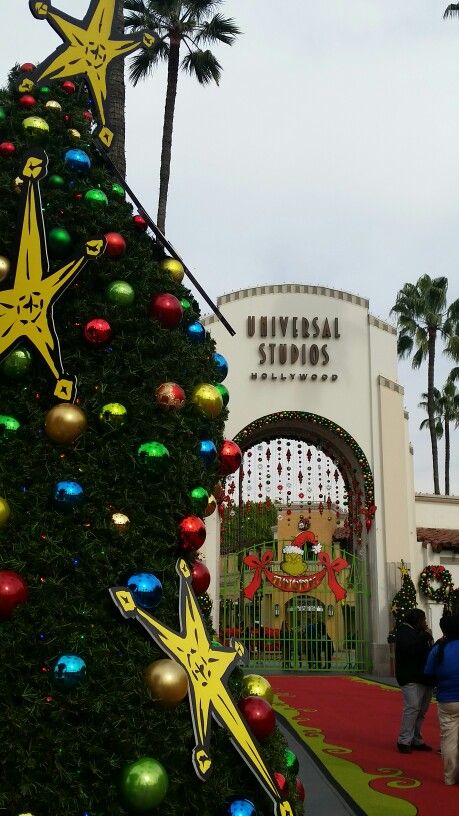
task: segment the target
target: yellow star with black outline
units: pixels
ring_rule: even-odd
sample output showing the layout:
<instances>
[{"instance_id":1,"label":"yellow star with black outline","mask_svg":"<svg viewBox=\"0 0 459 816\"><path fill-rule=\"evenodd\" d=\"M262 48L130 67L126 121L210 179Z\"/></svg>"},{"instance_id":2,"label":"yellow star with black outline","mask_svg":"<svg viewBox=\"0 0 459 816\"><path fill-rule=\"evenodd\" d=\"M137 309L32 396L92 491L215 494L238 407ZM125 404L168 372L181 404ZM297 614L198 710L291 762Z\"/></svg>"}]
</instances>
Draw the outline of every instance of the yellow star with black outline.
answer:
<instances>
[{"instance_id":1,"label":"yellow star with black outline","mask_svg":"<svg viewBox=\"0 0 459 816\"><path fill-rule=\"evenodd\" d=\"M48 161L46 154L39 149L25 157L21 178L23 182L23 206L19 231L19 245L13 287L0 291L0 360L6 356L22 338L28 340L41 354L57 381L54 395L60 399L68 401L75 397L75 379L64 379L59 343L53 323L53 305L65 289L90 260L102 254L105 248L104 239L86 242L84 254L67 262L62 268L45 277L49 270L39 184L40 180L46 176Z\"/></svg>"},{"instance_id":2,"label":"yellow star with black outline","mask_svg":"<svg viewBox=\"0 0 459 816\"><path fill-rule=\"evenodd\" d=\"M117 0L93 0L84 19L80 21L54 8L51 3L29 0L30 9L36 18L47 20L65 43L37 68L32 77L24 80L19 87L21 92L31 91L33 85L47 78L60 79L82 76L86 79L98 111L99 127L98 136L106 148L110 147L114 135L107 122L107 86L109 72L114 61L123 58L141 47L150 48L157 42L157 35L147 31L143 31L133 37L115 31L112 37Z\"/></svg>"},{"instance_id":3,"label":"yellow star with black outline","mask_svg":"<svg viewBox=\"0 0 459 816\"><path fill-rule=\"evenodd\" d=\"M212 758L210 754L211 720L212 715L222 728L226 729L232 742L273 802L275 816L294 816L290 803L283 799L261 756L258 748L244 721L227 687L228 677L237 664L241 662L245 651L243 645L237 642L229 647L213 647L205 627L201 611L192 588L192 576L184 559L179 559L176 567L180 580L180 619L181 631L177 633L161 623L144 610L138 607L131 592L123 587L110 588L110 594L124 618L134 618L141 623L153 639L172 659L183 667L189 677L188 693L196 745L193 751L193 765L199 778L205 781L212 767Z\"/></svg>"}]
</instances>

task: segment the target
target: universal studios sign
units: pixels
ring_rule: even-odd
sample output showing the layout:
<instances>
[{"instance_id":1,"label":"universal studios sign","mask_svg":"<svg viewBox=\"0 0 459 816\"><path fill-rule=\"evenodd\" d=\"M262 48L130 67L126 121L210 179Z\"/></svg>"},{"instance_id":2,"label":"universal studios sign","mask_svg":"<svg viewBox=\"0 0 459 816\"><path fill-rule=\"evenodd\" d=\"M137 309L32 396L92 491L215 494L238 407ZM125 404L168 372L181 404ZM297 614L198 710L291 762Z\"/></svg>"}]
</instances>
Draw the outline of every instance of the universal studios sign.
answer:
<instances>
[{"instance_id":1,"label":"universal studios sign","mask_svg":"<svg viewBox=\"0 0 459 816\"><path fill-rule=\"evenodd\" d=\"M333 346L341 337L338 317L330 317L266 316L256 317L250 314L247 318L247 336L261 342L257 344L258 366L264 368L250 374L250 380L273 381L303 381L336 382L338 375L330 371L329 367L333 358ZM279 366L283 369L278 374L268 369ZM295 370L288 370L294 366Z\"/></svg>"}]
</instances>

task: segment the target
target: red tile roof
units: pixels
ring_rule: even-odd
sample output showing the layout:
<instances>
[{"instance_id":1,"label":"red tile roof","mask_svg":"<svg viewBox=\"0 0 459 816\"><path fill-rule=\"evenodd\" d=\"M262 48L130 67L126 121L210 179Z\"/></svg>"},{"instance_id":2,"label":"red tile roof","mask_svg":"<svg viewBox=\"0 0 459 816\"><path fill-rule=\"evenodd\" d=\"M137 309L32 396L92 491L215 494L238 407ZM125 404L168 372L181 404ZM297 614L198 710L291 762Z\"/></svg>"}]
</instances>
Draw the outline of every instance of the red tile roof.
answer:
<instances>
[{"instance_id":1,"label":"red tile roof","mask_svg":"<svg viewBox=\"0 0 459 816\"><path fill-rule=\"evenodd\" d=\"M417 530L417 538L418 542L431 544L433 552L441 552L442 549L446 549L459 550L459 529L449 529L431 528L419 527Z\"/></svg>"}]
</instances>

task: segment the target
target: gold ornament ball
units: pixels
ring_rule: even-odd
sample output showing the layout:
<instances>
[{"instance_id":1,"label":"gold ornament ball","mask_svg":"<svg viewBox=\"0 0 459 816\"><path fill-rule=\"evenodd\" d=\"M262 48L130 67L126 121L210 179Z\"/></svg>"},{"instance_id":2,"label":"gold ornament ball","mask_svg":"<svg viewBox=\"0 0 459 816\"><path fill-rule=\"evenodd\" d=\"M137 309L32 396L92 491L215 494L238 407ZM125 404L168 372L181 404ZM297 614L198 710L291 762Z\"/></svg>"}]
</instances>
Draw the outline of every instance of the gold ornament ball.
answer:
<instances>
[{"instance_id":1,"label":"gold ornament ball","mask_svg":"<svg viewBox=\"0 0 459 816\"><path fill-rule=\"evenodd\" d=\"M204 512L205 517L208 517L212 515L216 509L217 503L215 498L212 494L209 498L207 506Z\"/></svg>"},{"instance_id":2,"label":"gold ornament ball","mask_svg":"<svg viewBox=\"0 0 459 816\"><path fill-rule=\"evenodd\" d=\"M85 412L76 405L69 403L61 403L50 409L46 415L45 424L45 431L48 437L55 442L62 444L71 444L87 429L87 420Z\"/></svg>"},{"instance_id":3,"label":"gold ornament ball","mask_svg":"<svg viewBox=\"0 0 459 816\"><path fill-rule=\"evenodd\" d=\"M244 676L242 683L243 695L245 697L254 696L264 698L268 703L272 704L274 696L273 690L266 678L255 674L249 674Z\"/></svg>"},{"instance_id":4,"label":"gold ornament ball","mask_svg":"<svg viewBox=\"0 0 459 816\"><path fill-rule=\"evenodd\" d=\"M21 177L17 177L13 180L12 185L12 189L14 193L20 194L22 190L22 187L24 182L22 178Z\"/></svg>"},{"instance_id":5,"label":"gold ornament ball","mask_svg":"<svg viewBox=\"0 0 459 816\"><path fill-rule=\"evenodd\" d=\"M166 258L161 261L160 265L161 269L168 272L170 277L173 281L177 283L181 283L183 279L184 275L184 268L182 263L172 258Z\"/></svg>"},{"instance_id":6,"label":"gold ornament ball","mask_svg":"<svg viewBox=\"0 0 459 816\"><path fill-rule=\"evenodd\" d=\"M128 516L122 513L117 512L112 514L111 519L111 525L112 529L121 534L125 534L129 530L130 524L130 520Z\"/></svg>"},{"instance_id":7,"label":"gold ornament ball","mask_svg":"<svg viewBox=\"0 0 459 816\"><path fill-rule=\"evenodd\" d=\"M4 281L9 274L11 268L11 264L8 258L4 256L0 255L0 282Z\"/></svg>"},{"instance_id":8,"label":"gold ornament ball","mask_svg":"<svg viewBox=\"0 0 459 816\"><path fill-rule=\"evenodd\" d=\"M69 128L71 129L68 129L68 134L72 141L77 141L81 139L81 133L77 130L73 128Z\"/></svg>"},{"instance_id":9,"label":"gold ornament ball","mask_svg":"<svg viewBox=\"0 0 459 816\"><path fill-rule=\"evenodd\" d=\"M8 503L5 498L0 497L0 527L3 527L7 523L11 513L10 508Z\"/></svg>"},{"instance_id":10,"label":"gold ornament ball","mask_svg":"<svg viewBox=\"0 0 459 816\"><path fill-rule=\"evenodd\" d=\"M152 696L154 701L160 703L163 708L173 708L179 704L186 696L188 691L188 678L184 669L174 661L169 659L160 659L148 665L144 672L144 676L145 682Z\"/></svg>"},{"instance_id":11,"label":"gold ornament ball","mask_svg":"<svg viewBox=\"0 0 459 816\"><path fill-rule=\"evenodd\" d=\"M39 142L44 141L48 138L50 130L48 123L43 118L36 116L31 116L23 120L22 125L28 136L32 139Z\"/></svg>"},{"instance_id":12,"label":"gold ornament ball","mask_svg":"<svg viewBox=\"0 0 459 816\"><path fill-rule=\"evenodd\" d=\"M192 402L206 418L215 418L219 416L223 408L223 401L220 393L212 384L201 384L194 389L192 397Z\"/></svg>"},{"instance_id":13,"label":"gold ornament ball","mask_svg":"<svg viewBox=\"0 0 459 816\"><path fill-rule=\"evenodd\" d=\"M50 100L46 103L45 107L49 110L56 113L60 113L62 111L62 107L58 101L54 100Z\"/></svg>"}]
</instances>

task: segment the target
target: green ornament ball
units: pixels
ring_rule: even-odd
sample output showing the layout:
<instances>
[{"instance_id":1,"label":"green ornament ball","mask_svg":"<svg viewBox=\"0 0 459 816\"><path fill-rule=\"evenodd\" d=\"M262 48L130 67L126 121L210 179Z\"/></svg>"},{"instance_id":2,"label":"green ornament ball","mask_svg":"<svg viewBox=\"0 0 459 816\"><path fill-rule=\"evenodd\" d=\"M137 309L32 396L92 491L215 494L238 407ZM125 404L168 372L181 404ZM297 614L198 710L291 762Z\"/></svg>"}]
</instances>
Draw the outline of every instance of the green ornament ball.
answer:
<instances>
[{"instance_id":1,"label":"green ornament ball","mask_svg":"<svg viewBox=\"0 0 459 816\"><path fill-rule=\"evenodd\" d=\"M132 305L135 299L135 292L132 286L128 283L124 281L114 281L109 284L106 290L106 296L109 303L119 306L128 306Z\"/></svg>"},{"instance_id":2,"label":"green ornament ball","mask_svg":"<svg viewBox=\"0 0 459 816\"><path fill-rule=\"evenodd\" d=\"M51 90L49 86L40 86L38 89L39 94L45 97L50 95Z\"/></svg>"},{"instance_id":3,"label":"green ornament ball","mask_svg":"<svg viewBox=\"0 0 459 816\"><path fill-rule=\"evenodd\" d=\"M95 207L108 206L108 199L105 193L101 189L95 188L88 190L85 194L84 199L90 206Z\"/></svg>"},{"instance_id":4,"label":"green ornament ball","mask_svg":"<svg viewBox=\"0 0 459 816\"><path fill-rule=\"evenodd\" d=\"M209 492L203 487L199 486L192 489L190 493L191 502L195 511L198 515L203 514L206 509L208 505L209 499Z\"/></svg>"},{"instance_id":5,"label":"green ornament ball","mask_svg":"<svg viewBox=\"0 0 459 816\"><path fill-rule=\"evenodd\" d=\"M113 193L118 196L122 198L126 197L125 196L125 191L122 185L118 183L114 183L111 188Z\"/></svg>"},{"instance_id":6,"label":"green ornament ball","mask_svg":"<svg viewBox=\"0 0 459 816\"><path fill-rule=\"evenodd\" d=\"M284 752L284 764L286 769L290 770L293 774L297 774L299 770L299 763L297 758L294 752L290 749L286 748Z\"/></svg>"},{"instance_id":7,"label":"green ornament ball","mask_svg":"<svg viewBox=\"0 0 459 816\"><path fill-rule=\"evenodd\" d=\"M3 107L0 107L0 125L4 123L6 119L6 113Z\"/></svg>"},{"instance_id":8,"label":"green ornament ball","mask_svg":"<svg viewBox=\"0 0 459 816\"><path fill-rule=\"evenodd\" d=\"M62 176L55 174L49 177L48 181L48 185L53 188L57 189L59 188L63 188L65 185L65 180Z\"/></svg>"},{"instance_id":9,"label":"green ornament ball","mask_svg":"<svg viewBox=\"0 0 459 816\"><path fill-rule=\"evenodd\" d=\"M122 769L120 781L120 789L123 802L128 811L138 814L148 813L153 808L158 806L164 799L167 793L169 782L166 770L158 761L150 757L142 757L142 758L126 766Z\"/></svg>"},{"instance_id":10,"label":"green ornament ball","mask_svg":"<svg viewBox=\"0 0 459 816\"><path fill-rule=\"evenodd\" d=\"M127 420L127 410L121 403L109 403L103 406L99 414L99 420L107 426L113 429L119 429L124 426Z\"/></svg>"},{"instance_id":11,"label":"green ornament ball","mask_svg":"<svg viewBox=\"0 0 459 816\"><path fill-rule=\"evenodd\" d=\"M22 125L28 137L33 141L39 143L45 142L48 138L50 130L48 123L43 118L36 116L30 116L23 120Z\"/></svg>"},{"instance_id":12,"label":"green ornament ball","mask_svg":"<svg viewBox=\"0 0 459 816\"><path fill-rule=\"evenodd\" d=\"M223 406L225 407L228 405L229 399L229 392L228 390L223 384L219 383L214 383L214 387L218 390L222 398L223 402Z\"/></svg>"},{"instance_id":13,"label":"green ornament ball","mask_svg":"<svg viewBox=\"0 0 459 816\"><path fill-rule=\"evenodd\" d=\"M72 246L72 239L68 231L62 227L56 227L51 230L48 235L48 248L51 255L55 258L63 258L68 254Z\"/></svg>"},{"instance_id":14,"label":"green ornament ball","mask_svg":"<svg viewBox=\"0 0 459 816\"><path fill-rule=\"evenodd\" d=\"M2 362L0 366L0 370L2 374L11 379L20 379L26 375L31 367L32 359L30 352L24 348L18 348L11 352Z\"/></svg>"},{"instance_id":15,"label":"green ornament ball","mask_svg":"<svg viewBox=\"0 0 459 816\"><path fill-rule=\"evenodd\" d=\"M137 452L138 458L141 463L145 464L154 472L158 474L162 473L165 469L168 463L170 456L168 449L161 443L156 441L152 441L140 445Z\"/></svg>"},{"instance_id":16,"label":"green ornament ball","mask_svg":"<svg viewBox=\"0 0 459 816\"><path fill-rule=\"evenodd\" d=\"M190 301L186 298L184 298L180 300L180 302L184 314L191 311L192 305Z\"/></svg>"},{"instance_id":17,"label":"green ornament ball","mask_svg":"<svg viewBox=\"0 0 459 816\"><path fill-rule=\"evenodd\" d=\"M3 437L10 436L16 432L20 427L20 422L13 417L5 415L0 415L0 438Z\"/></svg>"}]
</instances>

